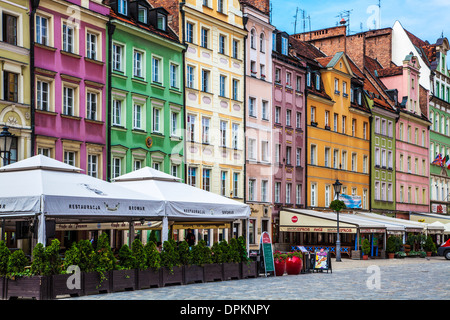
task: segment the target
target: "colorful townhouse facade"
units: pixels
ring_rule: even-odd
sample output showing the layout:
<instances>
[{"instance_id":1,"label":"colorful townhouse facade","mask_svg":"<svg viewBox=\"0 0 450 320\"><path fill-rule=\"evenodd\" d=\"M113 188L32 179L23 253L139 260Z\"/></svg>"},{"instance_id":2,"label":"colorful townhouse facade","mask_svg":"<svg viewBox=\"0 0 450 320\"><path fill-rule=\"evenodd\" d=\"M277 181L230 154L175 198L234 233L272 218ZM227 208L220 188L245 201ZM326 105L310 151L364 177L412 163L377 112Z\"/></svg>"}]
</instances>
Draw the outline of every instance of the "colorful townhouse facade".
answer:
<instances>
[{"instance_id":1,"label":"colorful townhouse facade","mask_svg":"<svg viewBox=\"0 0 450 320\"><path fill-rule=\"evenodd\" d=\"M272 187L273 183L272 130L273 121L272 112L272 87L273 83L272 74L272 35L275 28L270 23L270 1L255 1L240 1L243 5L243 16L248 34L245 45L246 67L245 102L246 100L245 117L246 159L245 172L245 182L246 186L245 201L251 208L251 216L249 222L249 239L250 249L258 249L260 236L263 231L272 234Z\"/></svg>"},{"instance_id":2,"label":"colorful townhouse facade","mask_svg":"<svg viewBox=\"0 0 450 320\"><path fill-rule=\"evenodd\" d=\"M31 106L32 100L30 86L30 69L31 65L30 54L30 38L29 27L30 19L28 13L31 10L29 1L20 1L9 2L2 2L0 9L0 17L2 29L0 36L0 124L2 131L5 126L9 132L14 135L10 151L9 153L0 152L1 159L0 166L18 161L31 156L32 144L32 113Z\"/></svg>"},{"instance_id":3,"label":"colorful townhouse facade","mask_svg":"<svg viewBox=\"0 0 450 320\"><path fill-rule=\"evenodd\" d=\"M110 156L109 171L111 179L134 170L148 166L180 178L184 181L185 176L184 145L185 130L184 111L184 47L179 41L178 37L168 24L169 14L164 8L151 6L147 1L120 1L111 3L109 34L109 44L111 48L110 69L111 85L109 93L109 140Z\"/></svg>"},{"instance_id":4,"label":"colorful townhouse facade","mask_svg":"<svg viewBox=\"0 0 450 320\"><path fill-rule=\"evenodd\" d=\"M399 118L396 125L396 156L397 160L396 175L396 216L404 216L409 217L409 212L427 212L429 208L429 173L430 167L428 146L429 144L429 131L428 129L431 124L428 119L428 99L423 100L419 99L421 94L429 94L421 91L419 81L421 67L416 56L411 53L404 58L403 65L383 69L378 71L378 75L387 88L397 89L398 95L398 106Z\"/></svg>"},{"instance_id":5,"label":"colorful townhouse facade","mask_svg":"<svg viewBox=\"0 0 450 320\"><path fill-rule=\"evenodd\" d=\"M306 85L315 86L316 91L325 92L330 99L314 98L315 94L308 91L307 148L307 176L308 194L307 207L316 209L321 208L328 208L331 202L335 198L333 185L338 179L342 184L340 199L348 196L352 196L359 200L350 208L359 209L369 209L370 180L369 173L370 141L370 133L369 120L371 113L363 94L364 79L356 73L347 56L343 52L339 52L334 55L316 59L322 67Z\"/></svg>"},{"instance_id":6,"label":"colorful townhouse facade","mask_svg":"<svg viewBox=\"0 0 450 320\"><path fill-rule=\"evenodd\" d=\"M106 25L110 8L96 0L63 2L50 0L44 0L39 2L34 15L34 49L32 78L34 101L34 147L33 154L42 154L81 168L87 174L102 179L106 179L106 161L107 103L106 97L107 75Z\"/></svg>"},{"instance_id":7,"label":"colorful townhouse facade","mask_svg":"<svg viewBox=\"0 0 450 320\"><path fill-rule=\"evenodd\" d=\"M272 115L273 120L272 139L273 182L272 189L274 207L272 213L274 241L288 242L284 234L279 234L279 213L283 207L300 208L305 208L305 199L304 195L306 178L305 157L306 140L305 123L307 108L306 103L305 86L307 65L291 51L289 34L275 29L272 39L272 80L273 84L272 93L273 97L272 104Z\"/></svg>"},{"instance_id":8,"label":"colorful townhouse facade","mask_svg":"<svg viewBox=\"0 0 450 320\"><path fill-rule=\"evenodd\" d=\"M431 123L430 130L430 143L429 147L430 155L430 212L441 214L448 214L450 209L448 205L450 188L450 172L446 161L441 164L432 164L438 154L441 154L443 158L450 154L450 85L450 77L447 65L447 54L450 48L449 43L447 38L441 37L433 44L427 46L427 52L431 70L434 72L434 82L431 86L431 94L429 108L429 119Z\"/></svg>"}]
</instances>

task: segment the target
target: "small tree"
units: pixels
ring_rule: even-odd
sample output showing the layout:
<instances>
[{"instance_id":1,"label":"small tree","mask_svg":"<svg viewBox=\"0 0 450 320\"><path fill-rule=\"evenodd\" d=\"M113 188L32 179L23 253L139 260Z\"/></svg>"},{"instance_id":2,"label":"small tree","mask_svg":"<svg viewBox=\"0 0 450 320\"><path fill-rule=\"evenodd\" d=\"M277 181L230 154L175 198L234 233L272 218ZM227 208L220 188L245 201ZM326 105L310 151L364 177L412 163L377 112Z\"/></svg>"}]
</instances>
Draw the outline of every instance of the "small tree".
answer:
<instances>
[{"instance_id":1,"label":"small tree","mask_svg":"<svg viewBox=\"0 0 450 320\"><path fill-rule=\"evenodd\" d=\"M229 261L231 262L240 263L241 261L241 254L238 240L235 238L231 238L229 244Z\"/></svg>"},{"instance_id":2,"label":"small tree","mask_svg":"<svg viewBox=\"0 0 450 320\"><path fill-rule=\"evenodd\" d=\"M163 249L160 254L161 258L161 266L165 267L169 269L172 274L173 272L173 267L176 266L181 266L180 262L179 255L176 249L176 244L174 240L173 239L169 239L163 243Z\"/></svg>"},{"instance_id":3,"label":"small tree","mask_svg":"<svg viewBox=\"0 0 450 320\"><path fill-rule=\"evenodd\" d=\"M45 250L45 258L46 266L44 270L45 270L45 275L53 275L60 274L61 272L62 259L59 253L60 249L60 241L57 239L53 239L50 246L46 247Z\"/></svg>"},{"instance_id":4,"label":"small tree","mask_svg":"<svg viewBox=\"0 0 450 320\"><path fill-rule=\"evenodd\" d=\"M158 270L161 266L161 257L159 252L158 251L154 242L150 241L145 245L144 249L146 260L145 265L145 269L149 268L154 270L154 271Z\"/></svg>"},{"instance_id":5,"label":"small tree","mask_svg":"<svg viewBox=\"0 0 450 320\"><path fill-rule=\"evenodd\" d=\"M97 247L93 256L93 270L98 272L101 276L101 282L106 278L105 273L114 269L116 264L115 258L111 249L108 236L106 233L102 233L98 238Z\"/></svg>"},{"instance_id":6,"label":"small tree","mask_svg":"<svg viewBox=\"0 0 450 320\"><path fill-rule=\"evenodd\" d=\"M330 204L329 208L333 210L334 211L339 212L344 209L346 209L346 206L344 202L340 200L333 200Z\"/></svg>"},{"instance_id":7,"label":"small tree","mask_svg":"<svg viewBox=\"0 0 450 320\"><path fill-rule=\"evenodd\" d=\"M133 269L135 266L135 262L136 262L135 258L132 253L132 252L127 244L124 244L120 249L118 255L119 260L118 264L120 268L120 269L125 270Z\"/></svg>"},{"instance_id":8,"label":"small tree","mask_svg":"<svg viewBox=\"0 0 450 320\"><path fill-rule=\"evenodd\" d=\"M132 242L131 251L132 249L132 254L134 258L135 262L134 268L141 270L147 270L146 261L147 260L143 244L142 243L139 238L137 238Z\"/></svg>"},{"instance_id":9,"label":"small tree","mask_svg":"<svg viewBox=\"0 0 450 320\"><path fill-rule=\"evenodd\" d=\"M386 251L389 253L394 253L400 250L399 242L399 238L396 236L390 236L387 241L386 247Z\"/></svg>"},{"instance_id":10,"label":"small tree","mask_svg":"<svg viewBox=\"0 0 450 320\"><path fill-rule=\"evenodd\" d=\"M192 247L192 262L193 264L201 266L205 264L211 264L212 262L211 249L207 246L205 241L200 239L196 245Z\"/></svg>"},{"instance_id":11,"label":"small tree","mask_svg":"<svg viewBox=\"0 0 450 320\"><path fill-rule=\"evenodd\" d=\"M427 238L424 246L425 251L435 253L437 249L436 250L436 246L432 239L432 238L429 234Z\"/></svg>"},{"instance_id":12,"label":"small tree","mask_svg":"<svg viewBox=\"0 0 450 320\"><path fill-rule=\"evenodd\" d=\"M0 241L0 276L8 274L7 273L8 263L9 257L11 253L9 249L7 247L4 241Z\"/></svg>"},{"instance_id":13,"label":"small tree","mask_svg":"<svg viewBox=\"0 0 450 320\"><path fill-rule=\"evenodd\" d=\"M28 264L28 260L25 255L23 251L20 249L15 251L9 256L7 272L9 276L13 277L16 276L21 276L25 275L25 268Z\"/></svg>"},{"instance_id":14,"label":"small tree","mask_svg":"<svg viewBox=\"0 0 450 320\"><path fill-rule=\"evenodd\" d=\"M370 252L370 243L368 239L367 238L363 240L362 245L362 249L365 255L368 255Z\"/></svg>"},{"instance_id":15,"label":"small tree","mask_svg":"<svg viewBox=\"0 0 450 320\"><path fill-rule=\"evenodd\" d=\"M37 243L33 250L32 255L31 274L34 275L45 275L46 261L45 253L45 249L42 243Z\"/></svg>"},{"instance_id":16,"label":"small tree","mask_svg":"<svg viewBox=\"0 0 450 320\"><path fill-rule=\"evenodd\" d=\"M238 238L239 248L240 258L241 256L241 262L249 262L248 252L247 249L245 239L243 236L239 236Z\"/></svg>"},{"instance_id":17,"label":"small tree","mask_svg":"<svg viewBox=\"0 0 450 320\"><path fill-rule=\"evenodd\" d=\"M179 255L179 261L181 265L190 265L192 262L192 254L190 250L189 245L187 242L188 241L183 241L179 243L177 247L178 257Z\"/></svg>"}]
</instances>

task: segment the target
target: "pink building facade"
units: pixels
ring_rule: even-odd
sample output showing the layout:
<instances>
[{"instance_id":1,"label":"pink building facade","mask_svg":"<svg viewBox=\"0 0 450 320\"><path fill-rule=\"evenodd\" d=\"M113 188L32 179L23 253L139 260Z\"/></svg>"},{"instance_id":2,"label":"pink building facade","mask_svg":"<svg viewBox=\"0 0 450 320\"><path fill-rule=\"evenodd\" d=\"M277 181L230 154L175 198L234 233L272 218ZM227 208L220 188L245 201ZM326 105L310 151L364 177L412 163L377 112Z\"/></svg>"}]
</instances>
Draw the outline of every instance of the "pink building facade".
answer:
<instances>
[{"instance_id":1,"label":"pink building facade","mask_svg":"<svg viewBox=\"0 0 450 320\"><path fill-rule=\"evenodd\" d=\"M252 209L252 214L249 221L250 225L250 247L258 250L260 233L267 231L271 235L272 187L273 183L272 178L272 126L273 122L272 113L272 34L274 27L269 24L269 0L266 6L257 7L247 4L243 8L244 17L247 19L246 28L249 32L246 45L246 97L247 101L246 116L246 195L245 199Z\"/></svg>"},{"instance_id":2,"label":"pink building facade","mask_svg":"<svg viewBox=\"0 0 450 320\"><path fill-rule=\"evenodd\" d=\"M419 85L420 73L420 67L417 57L411 54L406 56L401 66L380 70L379 76L388 89L397 89L399 119L396 126L396 212L400 217L402 213L417 212L428 212L429 208L429 145L429 122L427 117L428 113L428 91Z\"/></svg>"},{"instance_id":3,"label":"pink building facade","mask_svg":"<svg viewBox=\"0 0 450 320\"><path fill-rule=\"evenodd\" d=\"M305 202L305 178L306 168L304 156L305 152L305 127L306 105L305 96L306 62L289 54L289 37L287 33L275 31L273 39L273 97L273 132L272 136L273 158L273 196L274 208L272 214L274 222L274 229L278 230L279 212L282 207L304 208ZM284 242L285 239L279 239L279 235L274 235L274 241Z\"/></svg>"},{"instance_id":4,"label":"pink building facade","mask_svg":"<svg viewBox=\"0 0 450 320\"><path fill-rule=\"evenodd\" d=\"M81 168L85 173L101 179L106 178L106 138L107 102L106 98L107 78L106 24L108 20L109 8L102 4L100 0L71 0L63 2L48 0L41 0L35 14L34 63L34 92L35 96L34 125L34 154L42 154Z\"/></svg>"}]
</instances>

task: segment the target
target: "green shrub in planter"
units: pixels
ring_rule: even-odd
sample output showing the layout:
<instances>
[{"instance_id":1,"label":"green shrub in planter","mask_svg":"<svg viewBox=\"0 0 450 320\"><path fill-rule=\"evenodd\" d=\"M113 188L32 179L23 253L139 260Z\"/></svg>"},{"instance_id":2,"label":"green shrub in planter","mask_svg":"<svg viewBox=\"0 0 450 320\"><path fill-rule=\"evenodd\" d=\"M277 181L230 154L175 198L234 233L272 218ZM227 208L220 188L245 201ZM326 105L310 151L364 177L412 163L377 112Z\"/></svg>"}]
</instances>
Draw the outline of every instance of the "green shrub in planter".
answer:
<instances>
[{"instance_id":1,"label":"green shrub in planter","mask_svg":"<svg viewBox=\"0 0 450 320\"><path fill-rule=\"evenodd\" d=\"M226 252L223 251L224 247L222 244L221 246L219 242L215 242L211 248L212 258L212 262L217 264L224 263L226 259Z\"/></svg>"},{"instance_id":2,"label":"green shrub in planter","mask_svg":"<svg viewBox=\"0 0 450 320\"><path fill-rule=\"evenodd\" d=\"M124 244L120 249L118 255L119 260L117 268L122 270L126 270L133 269L135 266L135 258L133 255L131 250L127 244Z\"/></svg>"},{"instance_id":3,"label":"green shrub in planter","mask_svg":"<svg viewBox=\"0 0 450 320\"><path fill-rule=\"evenodd\" d=\"M237 238L239 246L238 248L240 256L241 262L249 263L250 261L247 250L245 239L243 236L241 236Z\"/></svg>"},{"instance_id":4,"label":"green shrub in planter","mask_svg":"<svg viewBox=\"0 0 450 320\"><path fill-rule=\"evenodd\" d=\"M156 247L155 243L151 241L150 241L145 245L144 250L146 261L145 263L146 269L149 268L156 270L160 268L161 266L161 256Z\"/></svg>"},{"instance_id":5,"label":"green shrub in planter","mask_svg":"<svg viewBox=\"0 0 450 320\"><path fill-rule=\"evenodd\" d=\"M48 247L44 248L42 243L38 243L33 250L32 256L31 273L33 275L53 275L60 274L62 270L61 266L62 262L61 256L59 255L60 247L60 242L58 239L54 239Z\"/></svg>"},{"instance_id":6,"label":"green shrub in planter","mask_svg":"<svg viewBox=\"0 0 450 320\"><path fill-rule=\"evenodd\" d=\"M400 243L401 239L397 236L389 236L388 240L387 238L386 251L389 253L394 253L400 250Z\"/></svg>"},{"instance_id":7,"label":"green shrub in planter","mask_svg":"<svg viewBox=\"0 0 450 320\"><path fill-rule=\"evenodd\" d=\"M179 264L182 265L190 265L192 262L192 254L190 250L189 245L187 242L188 241L183 241L179 243L176 249L178 254L179 260Z\"/></svg>"},{"instance_id":8,"label":"green shrub in planter","mask_svg":"<svg viewBox=\"0 0 450 320\"><path fill-rule=\"evenodd\" d=\"M95 252L93 256L93 270L98 272L101 276L101 282L107 278L105 274L109 271L114 270L116 265L116 260L111 249L108 236L106 233L102 233L98 238L97 247Z\"/></svg>"},{"instance_id":9,"label":"green shrub in planter","mask_svg":"<svg viewBox=\"0 0 450 320\"><path fill-rule=\"evenodd\" d=\"M191 251L192 253L192 264L198 265L201 266L206 264L210 264L214 261L212 261L211 249L207 246L205 241L204 240L200 240L195 246L193 246Z\"/></svg>"},{"instance_id":10,"label":"green shrub in planter","mask_svg":"<svg viewBox=\"0 0 450 320\"><path fill-rule=\"evenodd\" d=\"M231 238L229 244L229 261L231 262L240 263L242 259L240 250L240 246L238 240L235 238Z\"/></svg>"},{"instance_id":11,"label":"green shrub in planter","mask_svg":"<svg viewBox=\"0 0 450 320\"><path fill-rule=\"evenodd\" d=\"M93 260L94 250L89 240L81 240L77 243L73 242L70 249L65 252L65 258L63 264L63 273L70 265L75 265L79 267L81 272L88 272L93 271Z\"/></svg>"},{"instance_id":12,"label":"green shrub in planter","mask_svg":"<svg viewBox=\"0 0 450 320\"><path fill-rule=\"evenodd\" d=\"M25 268L28 264L28 260L25 255L23 251L20 249L14 251L9 257L8 261L7 274L11 277L29 275L29 273Z\"/></svg>"},{"instance_id":13,"label":"green shrub in planter","mask_svg":"<svg viewBox=\"0 0 450 320\"><path fill-rule=\"evenodd\" d=\"M362 249L364 253L364 255L369 255L370 253L370 243L368 239L367 238L363 240L362 245Z\"/></svg>"},{"instance_id":14,"label":"green shrub in planter","mask_svg":"<svg viewBox=\"0 0 450 320\"><path fill-rule=\"evenodd\" d=\"M433 241L431 236L428 236L426 239L424 246L424 248L426 252L430 252L435 253L437 251L435 243Z\"/></svg>"},{"instance_id":15,"label":"green shrub in planter","mask_svg":"<svg viewBox=\"0 0 450 320\"><path fill-rule=\"evenodd\" d=\"M173 271L173 267L177 266L181 266L179 255L176 249L176 244L174 240L173 239L169 239L163 243L163 249L160 254L161 258L161 266L164 267L168 268L172 273Z\"/></svg>"},{"instance_id":16,"label":"green shrub in planter","mask_svg":"<svg viewBox=\"0 0 450 320\"><path fill-rule=\"evenodd\" d=\"M10 250L7 247L4 241L0 241L0 276L3 276L7 274L8 263L9 257L11 254Z\"/></svg>"},{"instance_id":17,"label":"green shrub in planter","mask_svg":"<svg viewBox=\"0 0 450 320\"><path fill-rule=\"evenodd\" d=\"M131 248L132 254L134 258L134 268L141 270L143 270L147 269L146 262L146 256L143 244L142 243L139 238L136 238L132 243Z\"/></svg>"}]
</instances>

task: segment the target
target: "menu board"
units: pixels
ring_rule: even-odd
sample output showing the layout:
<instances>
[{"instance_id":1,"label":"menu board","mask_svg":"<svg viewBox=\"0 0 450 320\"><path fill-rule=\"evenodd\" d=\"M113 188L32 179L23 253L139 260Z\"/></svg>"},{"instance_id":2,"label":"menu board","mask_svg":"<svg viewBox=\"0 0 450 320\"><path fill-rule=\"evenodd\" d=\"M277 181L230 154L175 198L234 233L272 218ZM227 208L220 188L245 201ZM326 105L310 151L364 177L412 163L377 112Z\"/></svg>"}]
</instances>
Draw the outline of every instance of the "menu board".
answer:
<instances>
[{"instance_id":1,"label":"menu board","mask_svg":"<svg viewBox=\"0 0 450 320\"><path fill-rule=\"evenodd\" d=\"M327 270L331 269L330 261L329 256L329 252L326 250L320 249L322 250L316 251L315 250L314 266L314 270Z\"/></svg>"},{"instance_id":2,"label":"menu board","mask_svg":"<svg viewBox=\"0 0 450 320\"><path fill-rule=\"evenodd\" d=\"M262 248L262 252L264 261L265 271L268 272L274 272L275 270L274 262L273 257L272 243L269 235L267 232L263 232L260 239L260 245Z\"/></svg>"}]
</instances>

